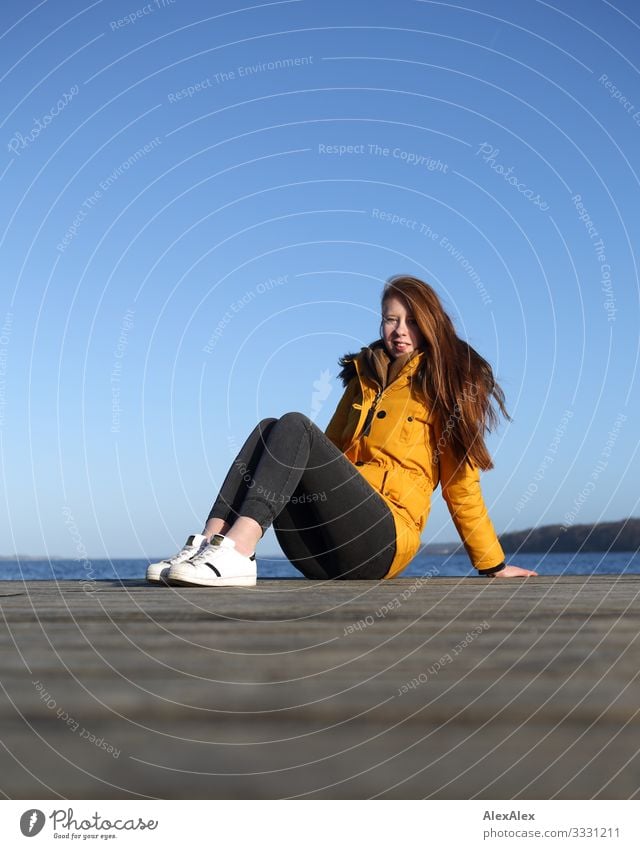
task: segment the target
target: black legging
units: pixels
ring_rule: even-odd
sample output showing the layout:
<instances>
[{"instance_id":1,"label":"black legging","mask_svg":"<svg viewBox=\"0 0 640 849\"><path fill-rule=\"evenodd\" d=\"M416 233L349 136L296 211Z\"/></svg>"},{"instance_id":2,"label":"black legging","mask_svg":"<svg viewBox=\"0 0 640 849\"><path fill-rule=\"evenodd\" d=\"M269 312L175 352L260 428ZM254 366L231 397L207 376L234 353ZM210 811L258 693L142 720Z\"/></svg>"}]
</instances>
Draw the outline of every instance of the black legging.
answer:
<instances>
[{"instance_id":1,"label":"black legging","mask_svg":"<svg viewBox=\"0 0 640 849\"><path fill-rule=\"evenodd\" d=\"M290 412L281 417L262 420L251 433L231 466L208 518L218 518L232 524L239 515L253 518L265 531L272 523L279 542L286 556L298 570L310 579L381 579L388 572L395 553L396 538L393 516L385 501L340 451L308 417L298 412Z\"/></svg>"}]
</instances>

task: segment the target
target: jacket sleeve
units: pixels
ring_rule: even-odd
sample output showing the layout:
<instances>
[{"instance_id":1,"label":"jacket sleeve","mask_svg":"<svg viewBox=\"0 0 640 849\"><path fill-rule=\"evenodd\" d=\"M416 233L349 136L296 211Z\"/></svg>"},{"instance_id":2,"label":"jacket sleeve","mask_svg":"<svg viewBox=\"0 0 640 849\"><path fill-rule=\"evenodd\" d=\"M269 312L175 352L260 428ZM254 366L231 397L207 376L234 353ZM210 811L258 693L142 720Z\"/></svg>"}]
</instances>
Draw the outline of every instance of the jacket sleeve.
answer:
<instances>
[{"instance_id":1,"label":"jacket sleeve","mask_svg":"<svg viewBox=\"0 0 640 849\"><path fill-rule=\"evenodd\" d=\"M343 438L349 415L358 392L359 383L357 378L352 378L349 382L337 407L325 431L325 435L343 452L345 446Z\"/></svg>"},{"instance_id":2,"label":"jacket sleeve","mask_svg":"<svg viewBox=\"0 0 640 849\"><path fill-rule=\"evenodd\" d=\"M455 459L448 445L447 434L443 434L438 422L433 424L439 453L440 477L442 493L454 523L473 566L480 572L487 570L495 571L505 563L505 555L488 513L481 490L479 469L468 462L460 463Z\"/></svg>"}]
</instances>

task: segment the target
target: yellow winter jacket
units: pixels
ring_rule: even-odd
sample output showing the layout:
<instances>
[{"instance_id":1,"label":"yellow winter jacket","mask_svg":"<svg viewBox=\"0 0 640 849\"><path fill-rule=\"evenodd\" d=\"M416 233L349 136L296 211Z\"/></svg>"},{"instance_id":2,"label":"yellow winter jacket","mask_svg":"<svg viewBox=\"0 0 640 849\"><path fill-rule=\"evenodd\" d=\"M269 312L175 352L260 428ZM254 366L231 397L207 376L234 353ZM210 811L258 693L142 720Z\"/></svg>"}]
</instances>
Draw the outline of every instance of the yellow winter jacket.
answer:
<instances>
[{"instance_id":1,"label":"yellow winter jacket","mask_svg":"<svg viewBox=\"0 0 640 849\"><path fill-rule=\"evenodd\" d=\"M478 468L467 463L458 464L453 457L439 416L425 407L411 381L425 353L420 352L412 357L389 384L382 389L372 373L364 349L352 360L356 375L350 379L336 410L325 431L326 435L347 457L390 507L396 527L396 552L386 578L392 578L403 570L417 553L430 510L431 494L439 483L454 523L474 567L480 571L494 568L504 561L505 556L487 511L481 491Z\"/></svg>"}]
</instances>

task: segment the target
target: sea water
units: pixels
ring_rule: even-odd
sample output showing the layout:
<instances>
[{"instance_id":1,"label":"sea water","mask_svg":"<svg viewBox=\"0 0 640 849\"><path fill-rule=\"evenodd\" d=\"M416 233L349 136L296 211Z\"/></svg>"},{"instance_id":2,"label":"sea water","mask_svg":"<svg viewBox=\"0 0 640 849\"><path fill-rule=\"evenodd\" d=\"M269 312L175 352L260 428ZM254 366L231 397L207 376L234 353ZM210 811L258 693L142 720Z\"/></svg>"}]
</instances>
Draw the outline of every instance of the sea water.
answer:
<instances>
[{"instance_id":1,"label":"sea water","mask_svg":"<svg viewBox=\"0 0 640 849\"><path fill-rule=\"evenodd\" d=\"M74 560L54 559L50 560L8 560L0 562L0 580L118 580L144 579L149 559L118 559ZM540 575L593 575L640 574L640 552L618 552L613 553L564 553L507 555L507 563L538 571ZM416 577L426 575L434 577L463 577L477 574L465 554L439 555L422 553L417 555L408 567L401 573L401 577ZM259 578L303 578L300 572L285 558L274 556L260 556L259 551L257 557Z\"/></svg>"}]
</instances>

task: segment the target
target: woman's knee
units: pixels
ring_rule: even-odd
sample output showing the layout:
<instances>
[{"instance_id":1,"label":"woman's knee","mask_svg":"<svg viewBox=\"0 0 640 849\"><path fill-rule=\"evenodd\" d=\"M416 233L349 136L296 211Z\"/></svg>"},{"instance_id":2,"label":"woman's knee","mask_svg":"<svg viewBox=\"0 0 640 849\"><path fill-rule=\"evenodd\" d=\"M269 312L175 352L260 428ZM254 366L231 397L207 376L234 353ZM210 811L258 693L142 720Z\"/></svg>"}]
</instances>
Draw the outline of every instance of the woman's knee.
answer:
<instances>
[{"instance_id":1,"label":"woman's knee","mask_svg":"<svg viewBox=\"0 0 640 849\"><path fill-rule=\"evenodd\" d=\"M260 428L263 429L277 422L282 426L284 426L296 429L302 426L308 430L312 429L315 426L313 421L306 415L298 411L289 411L277 418L267 418L262 420L259 424Z\"/></svg>"},{"instance_id":2,"label":"woman's knee","mask_svg":"<svg viewBox=\"0 0 640 849\"><path fill-rule=\"evenodd\" d=\"M256 444L262 443L264 445L274 424L278 421L277 418L270 417L260 420L251 433L247 438L247 443Z\"/></svg>"},{"instance_id":3,"label":"woman's knee","mask_svg":"<svg viewBox=\"0 0 640 849\"><path fill-rule=\"evenodd\" d=\"M288 411L278 418L272 417L262 419L257 426L262 430L268 428L275 423L279 422L284 425L289 425L298 426L301 424L307 427L313 424L309 417L298 411Z\"/></svg>"},{"instance_id":4,"label":"woman's knee","mask_svg":"<svg viewBox=\"0 0 640 849\"><path fill-rule=\"evenodd\" d=\"M282 424L287 424L297 426L301 424L307 427L312 424L312 423L308 416L298 411L289 411L281 416L279 420Z\"/></svg>"}]
</instances>

